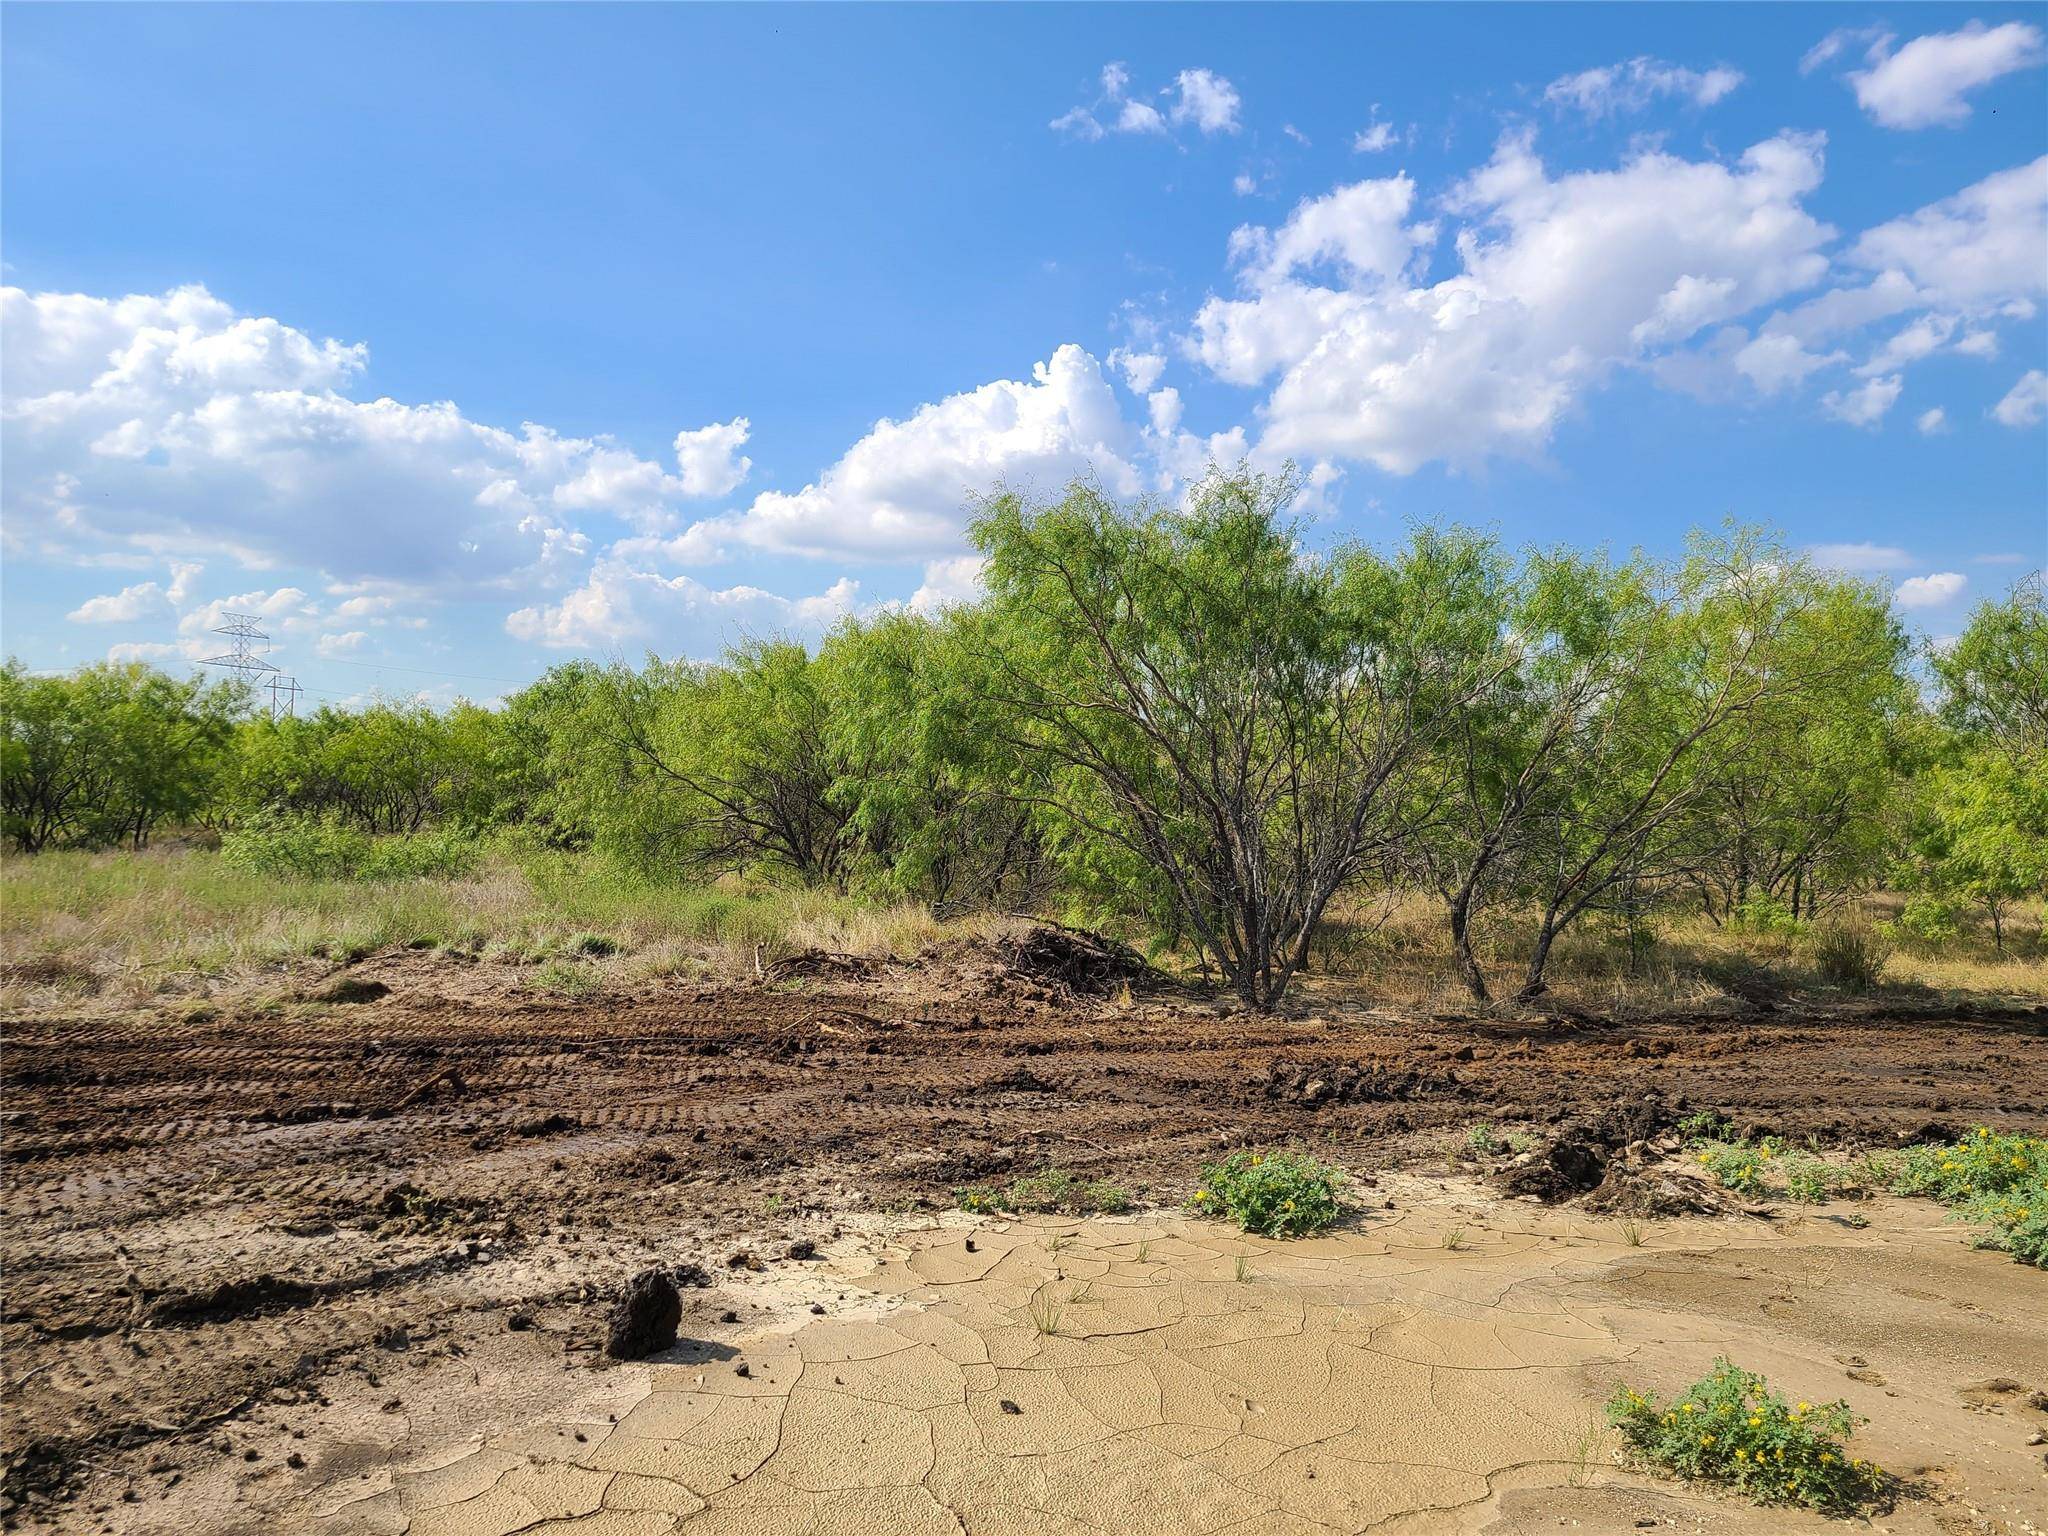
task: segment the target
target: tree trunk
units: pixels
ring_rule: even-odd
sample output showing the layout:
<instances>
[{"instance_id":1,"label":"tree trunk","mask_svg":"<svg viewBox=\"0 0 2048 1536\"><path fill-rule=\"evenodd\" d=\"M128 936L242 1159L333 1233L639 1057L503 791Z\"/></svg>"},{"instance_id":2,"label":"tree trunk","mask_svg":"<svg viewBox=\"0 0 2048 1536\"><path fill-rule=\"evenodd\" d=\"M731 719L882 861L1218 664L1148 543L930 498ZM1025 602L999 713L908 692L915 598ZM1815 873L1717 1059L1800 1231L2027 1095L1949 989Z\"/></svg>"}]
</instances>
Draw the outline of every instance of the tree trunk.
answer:
<instances>
[{"instance_id":1,"label":"tree trunk","mask_svg":"<svg viewBox=\"0 0 2048 1536\"><path fill-rule=\"evenodd\" d=\"M1544 973L1551 947L1557 934L1553 915L1546 915L1532 950L1524 982L1514 1001L1527 1004L1547 991Z\"/></svg>"},{"instance_id":2,"label":"tree trunk","mask_svg":"<svg viewBox=\"0 0 2048 1536\"><path fill-rule=\"evenodd\" d=\"M1491 996L1483 973L1472 950L1469 927L1472 892L1469 885L1452 898L1449 905L1449 923L1454 949L1454 955L1460 977L1476 1001L1486 1003L1491 1002Z\"/></svg>"}]
</instances>

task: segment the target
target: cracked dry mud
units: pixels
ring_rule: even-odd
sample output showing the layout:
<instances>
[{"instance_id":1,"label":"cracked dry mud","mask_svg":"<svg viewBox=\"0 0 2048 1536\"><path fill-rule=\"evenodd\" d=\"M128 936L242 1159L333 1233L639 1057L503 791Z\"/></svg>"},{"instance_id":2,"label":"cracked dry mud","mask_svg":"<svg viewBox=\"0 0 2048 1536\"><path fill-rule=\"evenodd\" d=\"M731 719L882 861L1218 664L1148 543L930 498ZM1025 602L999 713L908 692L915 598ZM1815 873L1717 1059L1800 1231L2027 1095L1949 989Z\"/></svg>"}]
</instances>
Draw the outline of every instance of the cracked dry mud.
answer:
<instances>
[{"instance_id":1,"label":"cracked dry mud","mask_svg":"<svg viewBox=\"0 0 2048 1536\"><path fill-rule=\"evenodd\" d=\"M589 1399L508 1431L439 1444L429 1433L361 1487L310 1500L289 1517L331 1532L444 1536L846 1533L1236 1533L1421 1532L1633 1529L1644 1518L1690 1530L1762 1533L1830 1528L1818 1517L1755 1509L1615 1470L1594 1424L1598 1404L1618 1375L1669 1389L1730 1351L1813 1399L1846 1390L1876 1415L1866 1450L1926 1484L1928 1497L1879 1522L1886 1531L2027 1530L2045 1484L2026 1427L2047 1418L2012 1394L1955 1385L1951 1351L1974 1346L2032 1380L2048 1379L2048 1342L2030 1296L1906 1202L1884 1202L1869 1229L1810 1219L1788 1234L1762 1221L1674 1223L1635 1249L1616 1225L1469 1196L1462 1201L1401 1184L1424 1203L1321 1239L1274 1244L1182 1219L1058 1221L916 1231L884 1249L856 1314L746 1338L739 1356L640 1368ZM1941 1303L1906 1339L1872 1351L1888 1368L1881 1387L1850 1380L1827 1317L1803 1317L1787 1283L1808 1268L1844 1271L1835 1306L1860 1310L1911 1274ZM1751 1312L1747 1290L1774 1302Z\"/></svg>"},{"instance_id":2,"label":"cracked dry mud","mask_svg":"<svg viewBox=\"0 0 2048 1536\"><path fill-rule=\"evenodd\" d=\"M2018 1533L2048 1529L2048 1474L2028 1436L2048 1429L2048 1300L2039 1274L1970 1247L1934 1205L1889 1200L1760 1218L1653 1220L1638 1248L1617 1219L1499 1199L1442 1154L1477 1119L1542 1126L1648 1094L1827 1139L1886 1144L1935 1120L2041 1129L2048 1077L2038 1019L1731 1019L1572 1028L1394 1017L1332 1006L1310 1019L1245 1021L1197 1007L937 994L916 977L550 1005L436 995L432 970L403 957L364 968L393 987L377 1002L297 1017L9 1023L4 1333L12 1527L154 1532L1031 1533L1624 1530L1772 1532L1832 1527L1617 1469L1598 1412L1616 1378L1670 1392L1726 1353L1813 1401L1844 1395L1871 1419L1867 1448L1919 1489L1877 1524L1893 1532ZM1266 1243L1175 1216L981 1225L929 1214L951 1185L1056 1162L1176 1201L1219 1146L1302 1137L1368 1179L1350 1226L1314 1242ZM681 1344L645 1364L601 1365L606 1306L633 1272L693 1261L716 1283L685 1290ZM1271 1089L1334 1063L1370 1087L1316 1104Z\"/></svg>"}]
</instances>

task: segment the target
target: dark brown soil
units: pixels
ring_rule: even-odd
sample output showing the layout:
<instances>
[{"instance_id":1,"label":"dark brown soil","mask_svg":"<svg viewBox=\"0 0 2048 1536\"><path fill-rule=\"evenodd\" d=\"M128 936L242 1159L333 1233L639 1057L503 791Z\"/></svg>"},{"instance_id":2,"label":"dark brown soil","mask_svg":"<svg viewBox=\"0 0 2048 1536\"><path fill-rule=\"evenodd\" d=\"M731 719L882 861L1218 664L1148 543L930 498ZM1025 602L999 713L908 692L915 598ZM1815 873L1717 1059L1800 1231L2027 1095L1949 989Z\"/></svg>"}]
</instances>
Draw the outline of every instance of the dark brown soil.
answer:
<instances>
[{"instance_id":1,"label":"dark brown soil","mask_svg":"<svg viewBox=\"0 0 2048 1536\"><path fill-rule=\"evenodd\" d=\"M432 973L386 956L376 970L389 993L291 1017L6 1022L4 1417L8 1511L61 1509L80 1471L209 1454L276 1402L317 1400L336 1371L367 1375L492 1338L530 1341L539 1369L600 1357L610 1311L635 1273L746 1247L768 1267L797 1264L856 1210L950 1204L950 1188L1053 1164L1126 1183L1143 1199L1182 1199L1202 1162L1228 1146L1300 1139L1360 1172L1441 1154L1447 1135L1482 1120L1572 1149L1540 1160L1570 1192L1598 1188L1616 1148L1700 1108L1725 1112L1739 1128L1886 1146L1933 1126L2048 1126L2048 1010L1975 1010L1968 1016L1802 1015L1789 1006L1747 1017L1626 1024L1397 1017L1358 1006L1295 1019L1253 1018L1193 1001L1112 1002L1134 973L1114 951L1049 943L1013 990L982 968L963 986L945 966L798 965L770 984L559 1004L436 997ZM683 1307L698 1338L731 1300L685 1283Z\"/></svg>"}]
</instances>

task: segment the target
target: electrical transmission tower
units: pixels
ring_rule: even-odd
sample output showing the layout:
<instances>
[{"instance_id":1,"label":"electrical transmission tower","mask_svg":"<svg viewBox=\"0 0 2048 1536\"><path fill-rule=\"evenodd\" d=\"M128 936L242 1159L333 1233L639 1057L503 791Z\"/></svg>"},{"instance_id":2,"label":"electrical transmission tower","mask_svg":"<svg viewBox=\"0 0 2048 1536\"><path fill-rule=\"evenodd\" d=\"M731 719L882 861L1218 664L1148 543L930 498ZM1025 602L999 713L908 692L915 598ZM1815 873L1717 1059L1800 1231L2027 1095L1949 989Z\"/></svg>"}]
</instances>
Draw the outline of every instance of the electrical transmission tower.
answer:
<instances>
[{"instance_id":1,"label":"electrical transmission tower","mask_svg":"<svg viewBox=\"0 0 2048 1536\"><path fill-rule=\"evenodd\" d=\"M228 654L206 659L202 664L234 671L247 678L252 687L267 694L269 718L273 721L295 714L296 698L302 690L294 677L285 674L261 654L269 648L270 637L258 627L256 615L223 613L224 623L211 631L231 637L234 645Z\"/></svg>"}]
</instances>

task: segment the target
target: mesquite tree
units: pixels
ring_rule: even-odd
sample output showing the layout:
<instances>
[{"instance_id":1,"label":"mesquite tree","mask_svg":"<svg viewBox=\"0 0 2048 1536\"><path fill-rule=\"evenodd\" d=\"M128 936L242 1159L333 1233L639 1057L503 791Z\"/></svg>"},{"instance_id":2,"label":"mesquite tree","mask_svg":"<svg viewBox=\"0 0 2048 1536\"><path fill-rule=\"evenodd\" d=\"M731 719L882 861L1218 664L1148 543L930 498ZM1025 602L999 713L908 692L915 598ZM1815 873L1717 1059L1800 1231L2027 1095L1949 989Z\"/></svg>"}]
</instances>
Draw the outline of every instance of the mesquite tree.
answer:
<instances>
[{"instance_id":1,"label":"mesquite tree","mask_svg":"<svg viewBox=\"0 0 2048 1536\"><path fill-rule=\"evenodd\" d=\"M1422 743L1481 685L1495 654L1481 596L1485 552L1474 541L1425 535L1392 563L1351 548L1322 559L1306 555L1286 514L1293 481L1242 471L1211 474L1180 509L1120 508L1087 483L1042 509L1009 495L989 502L975 526L990 595L976 639L981 666L969 707L1016 758L1015 792L1047 815L1055 848L1095 879L1121 882L1131 903L1193 936L1249 1008L1274 1008L1301 967L1331 899L1398 833L1402 776Z\"/></svg>"}]
</instances>

